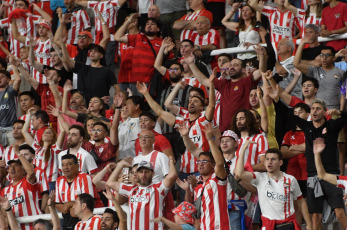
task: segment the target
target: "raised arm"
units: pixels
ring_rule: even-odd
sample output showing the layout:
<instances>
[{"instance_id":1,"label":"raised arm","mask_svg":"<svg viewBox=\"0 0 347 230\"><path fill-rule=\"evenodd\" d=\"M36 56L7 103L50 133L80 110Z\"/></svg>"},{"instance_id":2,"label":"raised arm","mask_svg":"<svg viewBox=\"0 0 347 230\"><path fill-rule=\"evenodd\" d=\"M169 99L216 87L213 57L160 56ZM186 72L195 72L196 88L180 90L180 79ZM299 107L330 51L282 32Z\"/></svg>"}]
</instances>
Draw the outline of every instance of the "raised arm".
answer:
<instances>
[{"instance_id":1,"label":"raised arm","mask_svg":"<svg viewBox=\"0 0 347 230\"><path fill-rule=\"evenodd\" d=\"M209 103L207 107L206 106L205 116L208 121L212 121L213 119L215 107L216 102L215 99L215 93L214 80L216 77L217 72L217 68L214 68L212 74L210 75L209 82Z\"/></svg>"},{"instance_id":2,"label":"raised arm","mask_svg":"<svg viewBox=\"0 0 347 230\"><path fill-rule=\"evenodd\" d=\"M126 230L127 228L127 218L126 214L121 207L118 201L114 195L113 194L108 186L106 186L106 192L103 192L103 193L107 199L111 200L116 210L117 214L119 218L119 222L118 229L121 230Z\"/></svg>"},{"instance_id":3,"label":"raised arm","mask_svg":"<svg viewBox=\"0 0 347 230\"><path fill-rule=\"evenodd\" d=\"M119 183L118 180L118 179L121 172L124 166L125 167L129 167L133 166L131 164L132 158L126 158L117 163L117 164L115 168L112 173L108 179L106 183L106 187L107 186L118 192L119 192L120 181Z\"/></svg>"},{"instance_id":4,"label":"raised arm","mask_svg":"<svg viewBox=\"0 0 347 230\"><path fill-rule=\"evenodd\" d=\"M71 58L66 46L66 43L64 42L62 42L60 48L61 46L62 55L62 59L61 59L67 71L72 71L75 67L75 61Z\"/></svg>"},{"instance_id":5,"label":"raised arm","mask_svg":"<svg viewBox=\"0 0 347 230\"><path fill-rule=\"evenodd\" d=\"M71 80L67 80L64 85L64 90L62 104L62 113L74 119L77 119L78 115L77 113L69 110L68 107L68 95L72 88Z\"/></svg>"},{"instance_id":6,"label":"raised arm","mask_svg":"<svg viewBox=\"0 0 347 230\"><path fill-rule=\"evenodd\" d=\"M159 73L164 76L166 73L167 69L166 67L162 65L164 57L164 50L171 45L172 45L172 39L170 37L166 37L163 41L160 48L157 56L155 60L154 66Z\"/></svg>"},{"instance_id":7,"label":"raised arm","mask_svg":"<svg viewBox=\"0 0 347 230\"><path fill-rule=\"evenodd\" d=\"M263 46L257 45L258 46L254 46L255 51L257 54L257 55L259 62L259 69L253 72L253 80L256 81L260 80L261 76L262 77L261 73L264 72L266 72L267 68L267 64L268 56L266 50Z\"/></svg>"},{"instance_id":8,"label":"raised arm","mask_svg":"<svg viewBox=\"0 0 347 230\"><path fill-rule=\"evenodd\" d=\"M301 76L301 72L297 69L295 68L292 72L294 75L294 77L290 84L286 87L284 91L289 94L290 94L296 85Z\"/></svg>"},{"instance_id":9,"label":"raised arm","mask_svg":"<svg viewBox=\"0 0 347 230\"><path fill-rule=\"evenodd\" d=\"M21 33L19 33L16 21L16 19L12 19L11 23L12 27L11 29L13 30L11 31L12 33L13 38L20 42L20 43L25 44L26 42L26 37L22 35L19 34Z\"/></svg>"},{"instance_id":10,"label":"raised arm","mask_svg":"<svg viewBox=\"0 0 347 230\"><path fill-rule=\"evenodd\" d=\"M34 3L32 3L33 9L42 16L42 18L50 22L52 21L52 17L45 11L39 7Z\"/></svg>"},{"instance_id":11,"label":"raised arm","mask_svg":"<svg viewBox=\"0 0 347 230\"><path fill-rule=\"evenodd\" d=\"M31 146L34 142L34 138L31 135L28 130L29 130L31 120L32 116L35 111L35 109L36 108L33 107L29 108L26 115L26 119L24 125L22 129L22 133L24 137L27 144Z\"/></svg>"},{"instance_id":12,"label":"raised arm","mask_svg":"<svg viewBox=\"0 0 347 230\"><path fill-rule=\"evenodd\" d=\"M186 124L182 121L179 124L179 131L183 139L184 143L185 146L190 153L193 154L194 157L198 159L199 158L199 154L204 151L200 148L198 148L190 138L189 135L189 130Z\"/></svg>"},{"instance_id":13,"label":"raised arm","mask_svg":"<svg viewBox=\"0 0 347 230\"><path fill-rule=\"evenodd\" d=\"M12 208L10 203L8 199L1 196L0 197L0 205L2 209L6 212L6 215L8 219L9 225L11 229L12 230L21 230L20 226L16 219L12 210ZM4 228L5 230L5 226L1 226L3 230Z\"/></svg>"},{"instance_id":14,"label":"raised arm","mask_svg":"<svg viewBox=\"0 0 347 230\"><path fill-rule=\"evenodd\" d=\"M263 73L263 82L267 81L270 83L270 87L267 88L268 94L275 102L278 102L279 99L283 99L282 100L285 104L289 105L291 101L291 95L290 95L283 90L274 80L272 76L272 72L270 71L265 72L267 73Z\"/></svg>"},{"instance_id":15,"label":"raised arm","mask_svg":"<svg viewBox=\"0 0 347 230\"><path fill-rule=\"evenodd\" d=\"M114 36L114 38L117 42L128 43L128 38L126 34L128 27L131 23L139 17L139 14L137 13L133 13L135 14L131 14L127 20L125 20L121 27L118 29Z\"/></svg>"},{"instance_id":16,"label":"raised arm","mask_svg":"<svg viewBox=\"0 0 347 230\"><path fill-rule=\"evenodd\" d=\"M49 209L50 214L52 218L52 220L53 230L60 230L61 228L60 224L60 220L56 210L55 207L55 192L54 190L50 192L49 198L47 204L47 205Z\"/></svg>"},{"instance_id":17,"label":"raised arm","mask_svg":"<svg viewBox=\"0 0 347 230\"><path fill-rule=\"evenodd\" d=\"M45 66L41 63L37 61L36 62L34 51L34 45L35 41L32 39L30 39L29 44L29 64L34 67L37 71L41 73L43 70L43 66Z\"/></svg>"},{"instance_id":18,"label":"raised arm","mask_svg":"<svg viewBox=\"0 0 347 230\"><path fill-rule=\"evenodd\" d=\"M289 3L289 0L285 0L284 5L285 9L286 8L295 15L297 15L297 10L298 12L297 8Z\"/></svg>"},{"instance_id":19,"label":"raised arm","mask_svg":"<svg viewBox=\"0 0 347 230\"><path fill-rule=\"evenodd\" d=\"M233 3L232 8L225 16L222 20L222 24L227 28L233 31L237 31L239 24L238 22L230 22L229 20L234 16L235 12L237 12L242 3L240 2L236 3Z\"/></svg>"},{"instance_id":20,"label":"raised arm","mask_svg":"<svg viewBox=\"0 0 347 230\"><path fill-rule=\"evenodd\" d=\"M12 86L13 89L18 92L19 90L19 89L21 82L21 78L18 70L14 64L11 64L13 72L14 78L14 80ZM14 63L11 60L11 59L15 59L17 57L11 56L10 55L10 63Z\"/></svg>"},{"instance_id":21,"label":"raised arm","mask_svg":"<svg viewBox=\"0 0 347 230\"><path fill-rule=\"evenodd\" d=\"M17 68L18 68L19 71L22 75L25 80L36 90L38 88L39 84L39 82L35 80L31 75L30 77L30 73L25 69L24 68L20 63L20 61L16 58L14 58L13 61L13 65Z\"/></svg>"},{"instance_id":22,"label":"raised arm","mask_svg":"<svg viewBox=\"0 0 347 230\"><path fill-rule=\"evenodd\" d=\"M110 39L110 33L108 25L104 20L104 19L99 11L97 11L98 18L100 21L102 25L102 29L103 37L99 44L99 45L105 49L106 49L106 47Z\"/></svg>"},{"instance_id":23,"label":"raised arm","mask_svg":"<svg viewBox=\"0 0 347 230\"><path fill-rule=\"evenodd\" d=\"M169 157L169 172L166 176L163 181L163 183L166 188L170 188L174 185L176 180L177 180L178 176L176 172L175 166L174 163L175 161L173 157Z\"/></svg>"},{"instance_id":24,"label":"raised arm","mask_svg":"<svg viewBox=\"0 0 347 230\"><path fill-rule=\"evenodd\" d=\"M26 173L26 177L27 181L31 184L35 184L37 181L35 174L34 165L27 160L23 155L19 153L19 147L18 145L14 145L13 148L15 153L17 154L20 161Z\"/></svg>"},{"instance_id":25,"label":"raised arm","mask_svg":"<svg viewBox=\"0 0 347 230\"><path fill-rule=\"evenodd\" d=\"M305 44L309 42L309 39L307 37L303 37L297 49L294 59L293 63L296 68L304 74L307 75L309 71L309 65L301 61L302 57L303 49L305 45Z\"/></svg>"},{"instance_id":26,"label":"raised arm","mask_svg":"<svg viewBox=\"0 0 347 230\"><path fill-rule=\"evenodd\" d=\"M259 2L257 1L259 0L250 0L249 3L250 6L255 10L259 12L263 12L262 11L264 7L264 4Z\"/></svg>"},{"instance_id":27,"label":"raised arm","mask_svg":"<svg viewBox=\"0 0 347 230\"><path fill-rule=\"evenodd\" d=\"M174 126L176 118L174 115L168 112L163 110L161 106L155 101L154 100L149 93L145 84L145 83L140 84L138 81L136 86L138 91L139 92L143 95L147 101L147 102L151 108L157 115L158 116L168 124L171 126Z\"/></svg>"},{"instance_id":28,"label":"raised arm","mask_svg":"<svg viewBox=\"0 0 347 230\"><path fill-rule=\"evenodd\" d=\"M102 180L106 174L106 173L110 172L111 174L113 169L114 170L116 166L117 165L113 162L111 162L104 168L95 175L92 180L93 184L95 185L97 189L104 190L105 190L105 188L106 182Z\"/></svg>"},{"instance_id":29,"label":"raised arm","mask_svg":"<svg viewBox=\"0 0 347 230\"><path fill-rule=\"evenodd\" d=\"M215 161L215 171L216 177L217 177L221 179L225 179L227 175L227 173L224 166L224 162L225 162L222 152L220 151L218 146L216 145L213 133L214 133L211 123L206 126L205 132L206 138L210 147L211 152Z\"/></svg>"},{"instance_id":30,"label":"raised arm","mask_svg":"<svg viewBox=\"0 0 347 230\"><path fill-rule=\"evenodd\" d=\"M253 176L252 172L244 171L244 158L245 152L251 142L255 144L257 142L252 142L248 140L246 140L240 152L239 157L237 160L235 171L235 173L234 175L237 180L241 179L247 181L245 182L249 182L252 180Z\"/></svg>"},{"instance_id":31,"label":"raised arm","mask_svg":"<svg viewBox=\"0 0 347 230\"><path fill-rule=\"evenodd\" d=\"M189 55L191 56L185 56L184 59L189 66L194 75L201 84L207 87L211 86L210 85L209 79L199 70L195 64L195 58L193 54Z\"/></svg>"},{"instance_id":32,"label":"raised arm","mask_svg":"<svg viewBox=\"0 0 347 230\"><path fill-rule=\"evenodd\" d=\"M336 175L330 174L326 172L322 163L321 158L321 153L324 151L325 147L324 139L322 138L316 138L313 142L313 149L315 161L315 164L317 172L319 178L324 180L332 184L336 185L337 183L337 179Z\"/></svg>"},{"instance_id":33,"label":"raised arm","mask_svg":"<svg viewBox=\"0 0 347 230\"><path fill-rule=\"evenodd\" d=\"M261 129L266 133L268 133L268 118L266 106L264 102L260 87L258 85L257 90L257 94L259 102L261 115Z\"/></svg>"},{"instance_id":34,"label":"raised arm","mask_svg":"<svg viewBox=\"0 0 347 230\"><path fill-rule=\"evenodd\" d=\"M179 81L174 87L166 99L164 103L164 105L171 113L176 114L179 112L180 107L172 103L173 101L176 97L180 89L183 89L188 85L184 82L186 81Z\"/></svg>"},{"instance_id":35,"label":"raised arm","mask_svg":"<svg viewBox=\"0 0 347 230\"><path fill-rule=\"evenodd\" d=\"M59 19L60 24L59 25L54 35L54 37L53 41L55 44L60 46L61 42L66 39L67 34L66 33L66 26L64 21L63 23L64 18L63 17L63 12L61 8L59 6L56 11L57 14Z\"/></svg>"},{"instance_id":36,"label":"raised arm","mask_svg":"<svg viewBox=\"0 0 347 230\"><path fill-rule=\"evenodd\" d=\"M110 139L112 144L114 145L118 145L119 142L118 137L118 133L119 119L115 119L111 126L110 131ZM119 93L116 96L115 94L114 101L115 107L114 118L118 118L120 117L121 109L123 101L123 98L120 96L123 94Z\"/></svg>"},{"instance_id":37,"label":"raised arm","mask_svg":"<svg viewBox=\"0 0 347 230\"><path fill-rule=\"evenodd\" d=\"M56 71L51 71L47 69L44 69L44 76L46 77L47 81L47 82L52 93L54 98L55 103L55 107L59 109L62 105L62 97L59 92L57 84L53 80L54 75L59 73Z\"/></svg>"}]
</instances>

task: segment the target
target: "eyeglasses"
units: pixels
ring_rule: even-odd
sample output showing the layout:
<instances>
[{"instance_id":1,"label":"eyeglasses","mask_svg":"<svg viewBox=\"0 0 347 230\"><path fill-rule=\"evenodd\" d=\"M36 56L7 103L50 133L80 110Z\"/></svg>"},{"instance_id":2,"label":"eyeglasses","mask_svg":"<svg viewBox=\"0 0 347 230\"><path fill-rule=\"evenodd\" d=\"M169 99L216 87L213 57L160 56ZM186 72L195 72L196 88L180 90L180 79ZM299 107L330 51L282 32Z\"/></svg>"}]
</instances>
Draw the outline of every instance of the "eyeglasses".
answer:
<instances>
[{"instance_id":1,"label":"eyeglasses","mask_svg":"<svg viewBox=\"0 0 347 230\"><path fill-rule=\"evenodd\" d=\"M179 70L179 68L169 68L169 70L167 71L171 72L175 72Z\"/></svg>"},{"instance_id":2,"label":"eyeglasses","mask_svg":"<svg viewBox=\"0 0 347 230\"><path fill-rule=\"evenodd\" d=\"M154 138L154 137L146 135L147 136L139 136L139 139L147 139Z\"/></svg>"},{"instance_id":3,"label":"eyeglasses","mask_svg":"<svg viewBox=\"0 0 347 230\"><path fill-rule=\"evenodd\" d=\"M93 129L92 132L95 133L93 132L100 133L104 130L98 129Z\"/></svg>"},{"instance_id":4,"label":"eyeglasses","mask_svg":"<svg viewBox=\"0 0 347 230\"><path fill-rule=\"evenodd\" d=\"M254 66L246 66L246 69L250 69L254 68Z\"/></svg>"},{"instance_id":5,"label":"eyeglasses","mask_svg":"<svg viewBox=\"0 0 347 230\"><path fill-rule=\"evenodd\" d=\"M229 70L229 68L222 68L219 70L224 71Z\"/></svg>"},{"instance_id":6,"label":"eyeglasses","mask_svg":"<svg viewBox=\"0 0 347 230\"><path fill-rule=\"evenodd\" d=\"M78 35L78 39L84 39L89 37L90 36L84 35Z\"/></svg>"},{"instance_id":7,"label":"eyeglasses","mask_svg":"<svg viewBox=\"0 0 347 230\"><path fill-rule=\"evenodd\" d=\"M199 164L206 164L212 161L207 160L197 160L196 163Z\"/></svg>"},{"instance_id":8,"label":"eyeglasses","mask_svg":"<svg viewBox=\"0 0 347 230\"><path fill-rule=\"evenodd\" d=\"M328 58L334 56L331 54L327 54L329 53L323 54L321 52L320 57L324 57Z\"/></svg>"}]
</instances>

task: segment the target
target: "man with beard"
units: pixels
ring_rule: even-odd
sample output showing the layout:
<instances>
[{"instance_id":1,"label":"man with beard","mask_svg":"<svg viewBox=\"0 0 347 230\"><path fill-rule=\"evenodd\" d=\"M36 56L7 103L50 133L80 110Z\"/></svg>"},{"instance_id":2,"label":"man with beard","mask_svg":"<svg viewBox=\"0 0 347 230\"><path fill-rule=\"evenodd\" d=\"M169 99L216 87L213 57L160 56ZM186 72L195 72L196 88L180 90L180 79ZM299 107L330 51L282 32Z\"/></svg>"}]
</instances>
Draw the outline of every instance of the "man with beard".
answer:
<instances>
[{"instance_id":1,"label":"man with beard","mask_svg":"<svg viewBox=\"0 0 347 230\"><path fill-rule=\"evenodd\" d=\"M125 34L128 27L130 23L140 15L134 14L128 18L118 30L115 35L115 40L118 42L125 43L130 46L134 47L133 52L132 67L133 81L137 81L142 82L149 83L153 76L155 70L153 65L156 57L156 55L159 51L162 41L163 40L159 37L161 30L161 24L156 19L152 18L147 19L145 25L144 34L142 33L130 35Z\"/></svg>"},{"instance_id":2,"label":"man with beard","mask_svg":"<svg viewBox=\"0 0 347 230\"><path fill-rule=\"evenodd\" d=\"M261 77L261 72L266 72L266 66L267 54L264 47L258 46L254 48L257 53L259 61L259 69L253 72L252 75L246 76L245 71L245 62L239 59L235 58L230 62L229 73L231 80L223 79L222 80L214 79L214 83L217 90L221 93L220 104L221 102L220 121L219 127L222 132L230 128L232 115L233 116L236 111L242 108L250 108L248 97L244 96L249 94L251 89L257 85ZM202 85L208 87L210 83L208 79L205 75L201 73L194 63L194 56L192 55L190 56L185 56L184 59L188 64L194 75Z\"/></svg>"},{"instance_id":3,"label":"man with beard","mask_svg":"<svg viewBox=\"0 0 347 230\"><path fill-rule=\"evenodd\" d=\"M154 175L154 169L151 163L146 161L143 161L138 164L137 173L139 180L139 185L132 185L121 183L117 181L113 182L107 182L107 185L121 195L128 197L129 201L131 221L131 229L135 230L140 228L145 230L154 229L162 230L163 228L162 222L158 224L151 221L155 218L163 216L163 201L166 196L175 182L177 178L174 162L174 157L169 157L169 172L163 180L155 184L152 183L152 178ZM123 167L123 166L130 167L132 166L124 160L117 164L117 165L111 176L114 179L113 175L119 175Z\"/></svg>"},{"instance_id":4,"label":"man with beard","mask_svg":"<svg viewBox=\"0 0 347 230\"><path fill-rule=\"evenodd\" d=\"M240 138L237 151L236 152L236 156L239 157L240 152L243 146L246 143L246 139L256 143L250 144L245 153L245 158L244 165L249 168L250 167L255 171L265 171L264 162L265 158L264 154L268 148L268 143L266 137L260 133L259 129L256 128L256 123L254 115L250 111L246 109L241 109L235 113L232 119L232 129L238 136Z\"/></svg>"},{"instance_id":5,"label":"man with beard","mask_svg":"<svg viewBox=\"0 0 347 230\"><path fill-rule=\"evenodd\" d=\"M91 154L81 147L85 137L85 132L83 127L78 125L72 125L69 129L67 136L67 143L68 149L59 153L58 158L58 165L60 172L62 168L61 163L61 157L67 154L71 154L76 156L79 162L79 171L81 172L90 174L93 177L96 173L98 170L98 168L94 159Z\"/></svg>"},{"instance_id":6,"label":"man with beard","mask_svg":"<svg viewBox=\"0 0 347 230\"><path fill-rule=\"evenodd\" d=\"M118 229L119 223L119 218L117 212L116 212L109 208L106 208L105 211L102 216L101 221L101 230L113 230Z\"/></svg>"},{"instance_id":7,"label":"man with beard","mask_svg":"<svg viewBox=\"0 0 347 230\"><path fill-rule=\"evenodd\" d=\"M7 162L16 158L18 158L18 157L14 150L14 146L20 146L26 142L22 133L22 129L24 125L25 121L21 120L15 120L12 127L12 134L14 141L14 143L6 148L2 156L1 155L1 160Z\"/></svg>"},{"instance_id":8,"label":"man with beard","mask_svg":"<svg viewBox=\"0 0 347 230\"><path fill-rule=\"evenodd\" d=\"M65 42L61 42L61 47L63 55L62 60L70 70L77 74L77 89L85 94L86 105L92 97L98 97L102 98L109 95L109 90L111 86L115 89L115 94L119 93L119 88L117 84L117 81L111 69L104 66L100 63L105 54L105 50L99 45L91 45L89 51L90 49L90 54L91 64L89 65L73 60L69 55Z\"/></svg>"}]
</instances>

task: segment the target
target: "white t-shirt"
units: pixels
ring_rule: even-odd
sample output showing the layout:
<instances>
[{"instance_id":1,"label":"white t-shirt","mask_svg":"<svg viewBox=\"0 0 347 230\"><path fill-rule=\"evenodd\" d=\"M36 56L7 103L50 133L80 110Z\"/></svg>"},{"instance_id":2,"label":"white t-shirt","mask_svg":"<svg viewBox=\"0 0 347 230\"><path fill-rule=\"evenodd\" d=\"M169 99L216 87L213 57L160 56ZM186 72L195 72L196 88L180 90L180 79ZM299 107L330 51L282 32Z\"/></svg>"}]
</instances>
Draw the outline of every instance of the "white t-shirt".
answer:
<instances>
[{"instance_id":1,"label":"white t-shirt","mask_svg":"<svg viewBox=\"0 0 347 230\"><path fill-rule=\"evenodd\" d=\"M79 171L84 173L91 174L92 174L98 171L98 168L96 163L94 159L91 154L81 147L80 147L78 151L76 156L78 160L79 166ZM65 155L66 155L68 150L67 150L60 152L58 155L58 164L59 170L61 173L62 169L61 158Z\"/></svg>"},{"instance_id":2,"label":"white t-shirt","mask_svg":"<svg viewBox=\"0 0 347 230\"><path fill-rule=\"evenodd\" d=\"M161 182L164 178L169 172L169 160L167 156L165 154L155 150L154 150L149 154L148 154L144 156L140 151L140 154L133 159L133 164L139 163L142 161L146 161L151 163L154 168L154 175L152 179L152 183L155 184Z\"/></svg>"},{"instance_id":3,"label":"white t-shirt","mask_svg":"<svg viewBox=\"0 0 347 230\"><path fill-rule=\"evenodd\" d=\"M271 220L283 220L291 216L295 213L294 205L293 201L301 198L302 194L300 188L296 179L292 176L282 172L283 176L280 180L277 181L269 177L266 172L253 172L253 179L251 183L257 187L259 202L262 213L263 216Z\"/></svg>"}]
</instances>

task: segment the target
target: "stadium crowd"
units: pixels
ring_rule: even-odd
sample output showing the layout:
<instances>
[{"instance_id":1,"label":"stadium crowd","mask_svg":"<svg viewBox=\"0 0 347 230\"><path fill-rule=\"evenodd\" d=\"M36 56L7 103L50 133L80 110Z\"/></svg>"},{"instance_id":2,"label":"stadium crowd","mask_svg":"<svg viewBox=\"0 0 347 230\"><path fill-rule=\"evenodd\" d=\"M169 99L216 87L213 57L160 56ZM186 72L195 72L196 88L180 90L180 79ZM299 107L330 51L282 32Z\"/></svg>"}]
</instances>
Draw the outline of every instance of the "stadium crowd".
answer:
<instances>
[{"instance_id":1,"label":"stadium crowd","mask_svg":"<svg viewBox=\"0 0 347 230\"><path fill-rule=\"evenodd\" d=\"M45 0L1 0L0 9L0 229L57 229L96 230L151 229L292 230L296 229L319 230L326 224L337 222L341 229L347 229L346 202L347 196L347 177L345 173L347 122L346 101L347 39L335 39L335 35L347 33L347 4L336 0L276 0L272 2L253 0ZM39 216L50 213L52 220L34 219L19 224L19 217ZM244 51L210 55L213 50L234 47ZM107 207L102 215L93 214L94 208ZM319 42L318 37L333 38L326 42ZM58 212L64 217L59 219Z\"/></svg>"}]
</instances>

